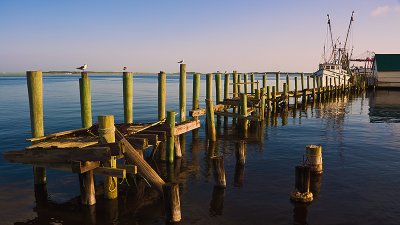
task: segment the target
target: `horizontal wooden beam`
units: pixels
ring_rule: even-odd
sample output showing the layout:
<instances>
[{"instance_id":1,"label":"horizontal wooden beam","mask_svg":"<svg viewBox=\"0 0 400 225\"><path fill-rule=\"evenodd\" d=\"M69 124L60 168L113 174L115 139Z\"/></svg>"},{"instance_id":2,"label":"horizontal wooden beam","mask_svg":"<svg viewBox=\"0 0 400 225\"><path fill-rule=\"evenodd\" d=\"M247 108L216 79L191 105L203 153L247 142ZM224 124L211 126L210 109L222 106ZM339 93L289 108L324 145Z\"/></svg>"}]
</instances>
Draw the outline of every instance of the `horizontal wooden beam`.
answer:
<instances>
[{"instance_id":1,"label":"horizontal wooden beam","mask_svg":"<svg viewBox=\"0 0 400 225\"><path fill-rule=\"evenodd\" d=\"M147 138L130 137L125 138L128 140L130 144L134 146L136 148L141 150L145 149L149 147L148 140Z\"/></svg>"},{"instance_id":2,"label":"horizontal wooden beam","mask_svg":"<svg viewBox=\"0 0 400 225\"><path fill-rule=\"evenodd\" d=\"M148 144L152 145L156 145L158 141L158 135L156 134L145 134L140 133L136 134L128 136L128 137L139 138L144 138L148 140Z\"/></svg>"},{"instance_id":3,"label":"horizontal wooden beam","mask_svg":"<svg viewBox=\"0 0 400 225\"><path fill-rule=\"evenodd\" d=\"M166 141L167 136L167 132L166 131L162 131L158 130L146 129L148 130L145 130L139 133L142 134L157 134L159 142L160 141Z\"/></svg>"},{"instance_id":4,"label":"horizontal wooden beam","mask_svg":"<svg viewBox=\"0 0 400 225\"><path fill-rule=\"evenodd\" d=\"M201 116L206 114L206 110L205 108L201 108L199 109L193 110L189 112L189 115L192 117L196 117ZM218 105L214 105L213 110L214 108L214 112L221 111L225 109L228 109L232 107L222 104L216 104Z\"/></svg>"},{"instance_id":5,"label":"horizontal wooden beam","mask_svg":"<svg viewBox=\"0 0 400 225\"><path fill-rule=\"evenodd\" d=\"M79 129L70 130L59 132L49 134L45 136L33 138L26 139L26 141L30 141L31 142L44 140L56 137L65 136L63 135L71 134L76 132L83 131L90 129L91 128L77 128Z\"/></svg>"},{"instance_id":6,"label":"horizontal wooden beam","mask_svg":"<svg viewBox=\"0 0 400 225\"><path fill-rule=\"evenodd\" d=\"M192 130L196 129L200 127L200 120L191 120L180 124L178 124L175 126L175 130L174 134L175 136L183 134Z\"/></svg>"},{"instance_id":7,"label":"horizontal wooden beam","mask_svg":"<svg viewBox=\"0 0 400 225\"><path fill-rule=\"evenodd\" d=\"M137 174L137 166L135 165L128 165L124 164L126 165L117 164L117 168L121 169L125 169L127 174Z\"/></svg>"},{"instance_id":8,"label":"horizontal wooden beam","mask_svg":"<svg viewBox=\"0 0 400 225\"><path fill-rule=\"evenodd\" d=\"M98 161L84 161L86 162L78 161L73 161L71 164L71 168L73 173L77 173L81 174L87 172L96 168L100 167L100 162Z\"/></svg>"},{"instance_id":9,"label":"horizontal wooden beam","mask_svg":"<svg viewBox=\"0 0 400 225\"><path fill-rule=\"evenodd\" d=\"M106 147L90 147L86 148L55 148L37 149L23 150L9 151L4 153L3 155L5 159L11 162L18 163L32 164L39 163L58 163L76 161L103 161L107 160L111 157L111 153L110 148Z\"/></svg>"},{"instance_id":10,"label":"horizontal wooden beam","mask_svg":"<svg viewBox=\"0 0 400 225\"><path fill-rule=\"evenodd\" d=\"M126 171L127 170L118 168L102 167L98 167L93 170L94 174L98 175L109 176L125 179L123 178L126 178Z\"/></svg>"}]
</instances>

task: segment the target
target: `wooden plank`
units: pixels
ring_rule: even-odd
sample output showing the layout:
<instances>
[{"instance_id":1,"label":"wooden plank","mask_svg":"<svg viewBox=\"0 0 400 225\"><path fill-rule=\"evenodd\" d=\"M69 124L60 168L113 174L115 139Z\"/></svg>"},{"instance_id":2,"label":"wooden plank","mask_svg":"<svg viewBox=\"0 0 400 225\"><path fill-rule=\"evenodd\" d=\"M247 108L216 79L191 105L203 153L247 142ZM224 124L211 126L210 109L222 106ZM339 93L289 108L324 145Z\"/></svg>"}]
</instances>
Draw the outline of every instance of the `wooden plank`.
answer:
<instances>
[{"instance_id":1,"label":"wooden plank","mask_svg":"<svg viewBox=\"0 0 400 225\"><path fill-rule=\"evenodd\" d=\"M204 108L200 108L202 109L198 109L190 111L189 114L192 117L196 117L201 116L206 114L206 109ZM228 109L231 107L223 104L216 104L218 105L214 105L214 112L219 111L223 111L224 109Z\"/></svg>"},{"instance_id":2,"label":"wooden plank","mask_svg":"<svg viewBox=\"0 0 400 225\"><path fill-rule=\"evenodd\" d=\"M30 141L31 142L44 140L56 137L65 136L63 135L71 134L76 132L88 130L90 128L79 128L77 129L69 130L60 132L52 133L49 134L45 136L32 138L26 139L26 141Z\"/></svg>"},{"instance_id":3,"label":"wooden plank","mask_svg":"<svg viewBox=\"0 0 400 225\"><path fill-rule=\"evenodd\" d=\"M142 134L157 134L159 142L160 141L166 141L167 136L167 132L166 131L156 130L152 130L149 129L145 130L139 133Z\"/></svg>"},{"instance_id":4,"label":"wooden plank","mask_svg":"<svg viewBox=\"0 0 400 225\"><path fill-rule=\"evenodd\" d=\"M75 161L71 162L71 169L73 173L77 173L81 174L87 172L96 168L100 166L100 162L98 161L88 161L84 162L80 161Z\"/></svg>"},{"instance_id":5,"label":"wooden plank","mask_svg":"<svg viewBox=\"0 0 400 225\"><path fill-rule=\"evenodd\" d=\"M142 138L143 138L147 139L148 143L148 144L153 145L157 144L158 140L158 135L156 134L147 134L137 133L139 134L135 134L127 137Z\"/></svg>"},{"instance_id":6,"label":"wooden plank","mask_svg":"<svg viewBox=\"0 0 400 225\"><path fill-rule=\"evenodd\" d=\"M115 168L105 167L98 167L93 170L94 174L99 175L115 177L122 178L122 179L126 178L126 170L124 169Z\"/></svg>"},{"instance_id":7,"label":"wooden plank","mask_svg":"<svg viewBox=\"0 0 400 225\"><path fill-rule=\"evenodd\" d=\"M117 164L117 168L126 170L126 173L129 174L137 174L137 166L135 165L125 165Z\"/></svg>"},{"instance_id":8,"label":"wooden plank","mask_svg":"<svg viewBox=\"0 0 400 225\"><path fill-rule=\"evenodd\" d=\"M124 153L126 157L127 158L133 162L138 168L138 170L143 177L153 186L160 192L162 193L162 187L165 183L161 178L144 159L140 157L136 150L122 134L116 128L116 140L122 144L126 149L125 153Z\"/></svg>"},{"instance_id":9,"label":"wooden plank","mask_svg":"<svg viewBox=\"0 0 400 225\"><path fill-rule=\"evenodd\" d=\"M193 120L185 122L181 124L177 124L175 127L175 131L174 134L175 136L183 134L195 129L196 129L200 127L200 120L196 120L198 119L194 120Z\"/></svg>"},{"instance_id":10,"label":"wooden plank","mask_svg":"<svg viewBox=\"0 0 400 225\"><path fill-rule=\"evenodd\" d=\"M23 150L11 151L5 152L3 155L5 159L11 162L18 163L32 164L39 163L58 163L76 161L103 161L108 159L111 157L111 153L110 148L106 147L93 147L89 148L72 148L62 149L58 148L40 149Z\"/></svg>"},{"instance_id":11,"label":"wooden plank","mask_svg":"<svg viewBox=\"0 0 400 225\"><path fill-rule=\"evenodd\" d=\"M130 143L130 144L134 146L135 148L140 149L140 150L145 149L149 147L148 143L148 139L144 138L132 137L128 137L126 138Z\"/></svg>"},{"instance_id":12,"label":"wooden plank","mask_svg":"<svg viewBox=\"0 0 400 225\"><path fill-rule=\"evenodd\" d=\"M98 143L98 138L94 137L84 137L80 136L82 137L77 137L59 138L52 140L45 140L41 142L34 144L30 146L26 147L26 149L31 149L40 147L43 148L55 147L60 148L82 148L93 145Z\"/></svg>"},{"instance_id":13,"label":"wooden plank","mask_svg":"<svg viewBox=\"0 0 400 225\"><path fill-rule=\"evenodd\" d=\"M216 116L217 115L230 117L242 119L247 118L247 119L251 120L255 120L257 121L259 120L257 116L248 116L246 117L246 116L235 113L227 112L215 112ZM250 109L248 111L249 114L248 115L254 110Z\"/></svg>"}]
</instances>

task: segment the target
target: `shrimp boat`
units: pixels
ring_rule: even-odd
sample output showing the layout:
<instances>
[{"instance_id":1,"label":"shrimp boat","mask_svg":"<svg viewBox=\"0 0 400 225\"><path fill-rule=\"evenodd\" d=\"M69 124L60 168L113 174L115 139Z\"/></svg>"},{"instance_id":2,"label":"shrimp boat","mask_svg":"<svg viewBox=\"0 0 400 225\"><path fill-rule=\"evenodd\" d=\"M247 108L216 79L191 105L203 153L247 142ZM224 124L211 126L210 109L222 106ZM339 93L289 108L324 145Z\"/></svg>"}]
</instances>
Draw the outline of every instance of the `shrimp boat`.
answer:
<instances>
[{"instance_id":1,"label":"shrimp boat","mask_svg":"<svg viewBox=\"0 0 400 225\"><path fill-rule=\"evenodd\" d=\"M331 51L325 51L325 47L324 45L323 63L319 64L319 67L317 71L313 73L314 78L316 78L318 87L322 87L329 86L331 81L333 85L340 85L346 83L351 79L352 73L350 69L349 56L347 48L347 44L351 27L353 20L354 11L353 10L351 17L344 45L342 45L337 38L336 42L333 38L330 19L329 14L327 15L328 19L328 24L329 36L326 40L330 39L331 45L330 47Z\"/></svg>"}]
</instances>

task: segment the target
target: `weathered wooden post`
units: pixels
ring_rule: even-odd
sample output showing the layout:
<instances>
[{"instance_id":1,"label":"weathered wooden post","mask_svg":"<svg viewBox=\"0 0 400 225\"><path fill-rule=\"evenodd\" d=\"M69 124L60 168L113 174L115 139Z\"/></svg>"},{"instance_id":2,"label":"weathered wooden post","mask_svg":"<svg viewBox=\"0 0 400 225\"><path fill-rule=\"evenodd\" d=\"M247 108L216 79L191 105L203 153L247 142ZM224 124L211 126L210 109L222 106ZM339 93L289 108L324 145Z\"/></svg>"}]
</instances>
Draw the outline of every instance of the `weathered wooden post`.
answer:
<instances>
[{"instance_id":1,"label":"weathered wooden post","mask_svg":"<svg viewBox=\"0 0 400 225\"><path fill-rule=\"evenodd\" d=\"M192 110L194 110L199 109L199 105L200 87L200 73L195 73L193 76L193 91L192 106ZM199 136L199 129L196 129L192 131L192 134L193 138L197 139ZM199 117L194 117L194 119L197 119Z\"/></svg>"},{"instance_id":2,"label":"weathered wooden post","mask_svg":"<svg viewBox=\"0 0 400 225\"><path fill-rule=\"evenodd\" d=\"M276 87L274 86L272 86L272 95L273 107L273 111L276 112L277 103L276 102Z\"/></svg>"},{"instance_id":3,"label":"weathered wooden post","mask_svg":"<svg viewBox=\"0 0 400 225\"><path fill-rule=\"evenodd\" d=\"M31 129L32 137L40 137L44 136L43 107L43 94L42 75L42 71L27 71L26 75L27 77L27 83L29 99L30 111ZM42 167L38 167L34 166L33 169L34 177L34 181L35 187L39 185L46 185L46 170Z\"/></svg>"},{"instance_id":4,"label":"weathered wooden post","mask_svg":"<svg viewBox=\"0 0 400 225\"><path fill-rule=\"evenodd\" d=\"M214 170L215 186L221 188L226 188L226 178L224 166L224 161L223 156L213 156L211 159L213 163Z\"/></svg>"},{"instance_id":5,"label":"weathered wooden post","mask_svg":"<svg viewBox=\"0 0 400 225\"><path fill-rule=\"evenodd\" d=\"M243 75L243 81L244 85L243 83L244 89L244 93L247 94L248 94L248 83L247 85L248 81L248 75L249 74L245 73Z\"/></svg>"},{"instance_id":6,"label":"weathered wooden post","mask_svg":"<svg viewBox=\"0 0 400 225\"><path fill-rule=\"evenodd\" d=\"M173 111L167 111L167 114L166 123L169 127L170 129L170 133L167 138L167 155L169 163L173 163L174 161L174 157L175 153L174 149L175 141L174 143L175 134L174 136L175 130L175 117L176 113Z\"/></svg>"},{"instance_id":7,"label":"weathered wooden post","mask_svg":"<svg viewBox=\"0 0 400 225\"><path fill-rule=\"evenodd\" d=\"M236 162L238 164L243 165L245 164L246 154L246 142L243 140L242 140L236 143L236 152L235 150Z\"/></svg>"},{"instance_id":8,"label":"weathered wooden post","mask_svg":"<svg viewBox=\"0 0 400 225\"><path fill-rule=\"evenodd\" d=\"M296 190L295 191L291 193L291 200L295 202L299 202L306 203L311 202L313 199L313 194L309 191L310 183L310 167L306 166L296 166L295 169L295 186Z\"/></svg>"},{"instance_id":9,"label":"weathered wooden post","mask_svg":"<svg viewBox=\"0 0 400 225\"><path fill-rule=\"evenodd\" d=\"M307 88L309 91L310 87L310 77L308 74L307 79Z\"/></svg>"},{"instance_id":10,"label":"weathered wooden post","mask_svg":"<svg viewBox=\"0 0 400 225\"><path fill-rule=\"evenodd\" d=\"M251 73L251 94L254 94L255 86L254 87L255 81L254 73Z\"/></svg>"},{"instance_id":11,"label":"weathered wooden post","mask_svg":"<svg viewBox=\"0 0 400 225\"><path fill-rule=\"evenodd\" d=\"M290 89L290 81L289 74L287 74L286 77L286 92L288 93Z\"/></svg>"},{"instance_id":12,"label":"weathered wooden post","mask_svg":"<svg viewBox=\"0 0 400 225\"><path fill-rule=\"evenodd\" d=\"M233 97L238 97L238 75L237 71L233 71Z\"/></svg>"},{"instance_id":13,"label":"weathered wooden post","mask_svg":"<svg viewBox=\"0 0 400 225\"><path fill-rule=\"evenodd\" d=\"M271 91L271 87L269 86L267 86L266 93L267 91L266 96L267 106L268 110L271 110L271 97L272 99Z\"/></svg>"},{"instance_id":14,"label":"weathered wooden post","mask_svg":"<svg viewBox=\"0 0 400 225\"><path fill-rule=\"evenodd\" d=\"M304 78L304 73L301 73L301 90L304 90L305 89Z\"/></svg>"},{"instance_id":15,"label":"weathered wooden post","mask_svg":"<svg viewBox=\"0 0 400 225\"><path fill-rule=\"evenodd\" d=\"M115 135L114 116L112 115L101 115L103 116L98 116L98 122L99 126L98 131L101 144L102 143L114 143L115 141ZM104 179L104 197L108 199L113 199L117 198L118 194L118 182L116 177L106 176ZM116 168L116 157L114 156L110 156L112 157L108 160L103 162L103 165L106 167Z\"/></svg>"},{"instance_id":16,"label":"weathered wooden post","mask_svg":"<svg viewBox=\"0 0 400 225\"><path fill-rule=\"evenodd\" d=\"M166 118L166 77L166 73L162 71L160 71L158 75L158 120L162 120Z\"/></svg>"},{"instance_id":17,"label":"weathered wooden post","mask_svg":"<svg viewBox=\"0 0 400 225\"><path fill-rule=\"evenodd\" d=\"M260 102L261 109L260 116L261 121L263 121L265 117L265 105L266 107L265 101L266 103L265 99L266 99L265 93L265 89L263 88L260 89L261 101L260 99L261 103Z\"/></svg>"},{"instance_id":18,"label":"weathered wooden post","mask_svg":"<svg viewBox=\"0 0 400 225\"><path fill-rule=\"evenodd\" d=\"M294 88L295 98L297 102L298 88L298 78L297 77L293 78L295 79L295 90Z\"/></svg>"},{"instance_id":19,"label":"weathered wooden post","mask_svg":"<svg viewBox=\"0 0 400 225\"><path fill-rule=\"evenodd\" d=\"M220 104L218 103L222 102L221 83L221 73L216 73L215 76L216 93L216 104Z\"/></svg>"},{"instance_id":20,"label":"weathered wooden post","mask_svg":"<svg viewBox=\"0 0 400 225\"><path fill-rule=\"evenodd\" d=\"M276 83L275 88L277 93L278 92L279 94L280 86L280 72L277 72L276 75Z\"/></svg>"},{"instance_id":21,"label":"weathered wooden post","mask_svg":"<svg viewBox=\"0 0 400 225\"><path fill-rule=\"evenodd\" d=\"M180 64L180 79L179 98L180 116L180 123L182 123L186 121L186 64Z\"/></svg>"},{"instance_id":22,"label":"weathered wooden post","mask_svg":"<svg viewBox=\"0 0 400 225\"><path fill-rule=\"evenodd\" d=\"M180 196L179 198L179 184L177 183L168 183L164 185L163 186L163 191L165 207L166 217L167 221L175 223L181 221Z\"/></svg>"},{"instance_id":23,"label":"weathered wooden post","mask_svg":"<svg viewBox=\"0 0 400 225\"><path fill-rule=\"evenodd\" d=\"M283 92L281 96L282 98L283 105L283 109L286 110L288 107L288 94L287 89L288 91L287 85L285 82L283 85Z\"/></svg>"},{"instance_id":24,"label":"weathered wooden post","mask_svg":"<svg viewBox=\"0 0 400 225\"><path fill-rule=\"evenodd\" d=\"M133 76L132 72L123 72L123 93L124 113L124 123L133 123Z\"/></svg>"},{"instance_id":25,"label":"weathered wooden post","mask_svg":"<svg viewBox=\"0 0 400 225\"><path fill-rule=\"evenodd\" d=\"M229 85L230 79L230 75L229 73L225 73L224 82L224 99L228 99L229 97L229 93L230 89L229 87L230 83ZM227 127L228 125L228 118L226 115L224 118L224 127ZM227 112L227 110L224 111Z\"/></svg>"},{"instance_id":26,"label":"weathered wooden post","mask_svg":"<svg viewBox=\"0 0 400 225\"><path fill-rule=\"evenodd\" d=\"M212 141L216 141L216 132L214 120L214 113L213 104L212 100L207 99L205 100L206 104L206 110L207 130L207 135L208 140Z\"/></svg>"},{"instance_id":27,"label":"weathered wooden post","mask_svg":"<svg viewBox=\"0 0 400 225\"><path fill-rule=\"evenodd\" d=\"M93 205L96 203L95 190L95 186L93 170L91 170L84 173L80 174L79 173L80 192L81 196L80 197L82 206L83 205Z\"/></svg>"},{"instance_id":28,"label":"weathered wooden post","mask_svg":"<svg viewBox=\"0 0 400 225\"><path fill-rule=\"evenodd\" d=\"M87 128L92 126L92 120L91 101L90 80L86 71L81 73L81 77L79 80L80 94L81 114L82 127Z\"/></svg>"},{"instance_id":29,"label":"weathered wooden post","mask_svg":"<svg viewBox=\"0 0 400 225\"><path fill-rule=\"evenodd\" d=\"M212 100L212 75L213 75L212 73L208 73L206 76L206 99Z\"/></svg>"},{"instance_id":30,"label":"weathered wooden post","mask_svg":"<svg viewBox=\"0 0 400 225\"><path fill-rule=\"evenodd\" d=\"M307 145L306 148L306 159L307 165L311 168L311 172L314 174L322 174L323 170L322 167L322 146L320 145Z\"/></svg>"},{"instance_id":31,"label":"weathered wooden post","mask_svg":"<svg viewBox=\"0 0 400 225\"><path fill-rule=\"evenodd\" d=\"M242 89L240 83L242 83L241 80L241 75L240 72L237 76L238 86L238 97L241 92L242 94Z\"/></svg>"},{"instance_id":32,"label":"weathered wooden post","mask_svg":"<svg viewBox=\"0 0 400 225\"><path fill-rule=\"evenodd\" d=\"M266 91L267 85L267 74L266 72L263 76L263 87Z\"/></svg>"},{"instance_id":33,"label":"weathered wooden post","mask_svg":"<svg viewBox=\"0 0 400 225\"><path fill-rule=\"evenodd\" d=\"M313 102L317 101L316 100L316 93L315 92L317 87L316 86L316 77L313 77L313 88L312 90Z\"/></svg>"},{"instance_id":34,"label":"weathered wooden post","mask_svg":"<svg viewBox=\"0 0 400 225\"><path fill-rule=\"evenodd\" d=\"M248 114L247 101L247 95L243 93L241 93L240 96L240 114L243 118L241 120L242 129L243 133L243 135L246 139L248 132L248 122L247 118Z\"/></svg>"}]
</instances>

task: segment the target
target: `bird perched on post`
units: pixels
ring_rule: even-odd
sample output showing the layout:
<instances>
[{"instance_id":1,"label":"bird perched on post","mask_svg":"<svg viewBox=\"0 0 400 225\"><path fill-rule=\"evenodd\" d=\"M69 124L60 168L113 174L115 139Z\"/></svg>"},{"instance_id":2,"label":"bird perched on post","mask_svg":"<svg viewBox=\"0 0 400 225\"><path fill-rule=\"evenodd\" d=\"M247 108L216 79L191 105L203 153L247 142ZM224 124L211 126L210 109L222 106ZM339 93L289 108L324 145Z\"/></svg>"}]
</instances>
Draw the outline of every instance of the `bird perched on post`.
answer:
<instances>
[{"instance_id":1,"label":"bird perched on post","mask_svg":"<svg viewBox=\"0 0 400 225\"><path fill-rule=\"evenodd\" d=\"M177 63L181 64L185 61L183 59L177 62Z\"/></svg>"},{"instance_id":2,"label":"bird perched on post","mask_svg":"<svg viewBox=\"0 0 400 225\"><path fill-rule=\"evenodd\" d=\"M125 67L124 65L123 70L126 71L127 69L126 65Z\"/></svg>"},{"instance_id":3,"label":"bird perched on post","mask_svg":"<svg viewBox=\"0 0 400 225\"><path fill-rule=\"evenodd\" d=\"M83 71L85 71L86 70L88 65L86 64L84 64L84 65L77 68L75 68Z\"/></svg>"}]
</instances>

